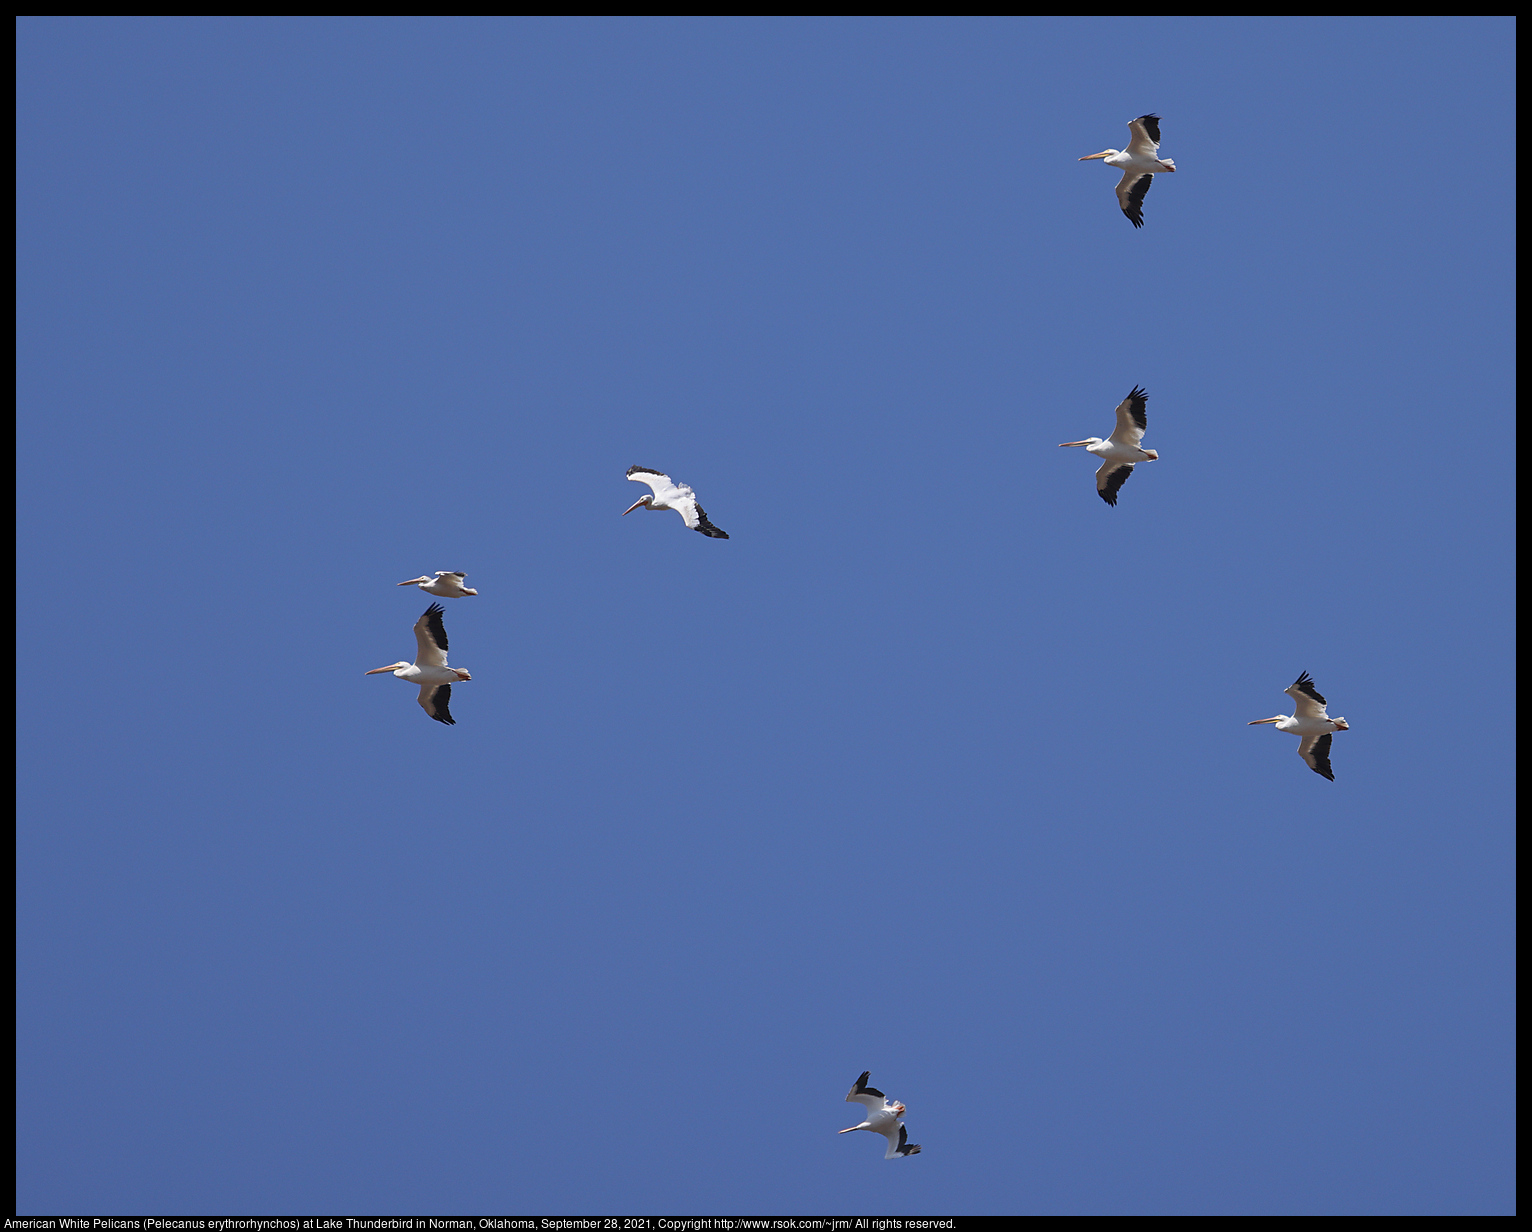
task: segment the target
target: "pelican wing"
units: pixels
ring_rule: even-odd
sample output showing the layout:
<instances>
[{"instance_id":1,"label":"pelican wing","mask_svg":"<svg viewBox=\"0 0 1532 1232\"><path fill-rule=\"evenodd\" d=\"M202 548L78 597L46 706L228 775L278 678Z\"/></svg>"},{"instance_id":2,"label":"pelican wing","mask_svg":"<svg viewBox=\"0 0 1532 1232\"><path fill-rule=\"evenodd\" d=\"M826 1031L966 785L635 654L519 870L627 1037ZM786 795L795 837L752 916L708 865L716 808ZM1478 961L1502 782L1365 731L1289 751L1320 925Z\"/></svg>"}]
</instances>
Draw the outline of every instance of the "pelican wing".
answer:
<instances>
[{"instance_id":1,"label":"pelican wing","mask_svg":"<svg viewBox=\"0 0 1532 1232\"><path fill-rule=\"evenodd\" d=\"M450 714L449 706L452 687L448 684L433 685L427 684L421 686L417 699L418 703L433 720L449 725L455 725L456 721Z\"/></svg>"},{"instance_id":2,"label":"pelican wing","mask_svg":"<svg viewBox=\"0 0 1532 1232\"><path fill-rule=\"evenodd\" d=\"M1108 438L1115 444L1139 448L1147 426L1146 409L1147 394L1137 385L1116 408L1117 427Z\"/></svg>"},{"instance_id":3,"label":"pelican wing","mask_svg":"<svg viewBox=\"0 0 1532 1232\"><path fill-rule=\"evenodd\" d=\"M466 574L460 571L438 572L436 578L432 585L427 592L453 598L463 597L471 592L465 587Z\"/></svg>"},{"instance_id":4,"label":"pelican wing","mask_svg":"<svg viewBox=\"0 0 1532 1232\"><path fill-rule=\"evenodd\" d=\"M1134 464L1105 461L1095 474L1098 493L1107 504L1115 507L1117 503L1117 494L1134 469Z\"/></svg>"},{"instance_id":5,"label":"pelican wing","mask_svg":"<svg viewBox=\"0 0 1532 1232\"><path fill-rule=\"evenodd\" d=\"M882 1091L867 1085L867 1081L870 1076L870 1071L864 1071L846 1097L846 1102L858 1102L863 1104L871 1111L880 1111L885 1107L886 1097Z\"/></svg>"},{"instance_id":6,"label":"pelican wing","mask_svg":"<svg viewBox=\"0 0 1532 1232\"><path fill-rule=\"evenodd\" d=\"M1283 691L1294 700L1296 716L1303 719L1319 719L1326 718L1326 700L1318 691L1308 673L1304 672L1293 684Z\"/></svg>"},{"instance_id":7,"label":"pelican wing","mask_svg":"<svg viewBox=\"0 0 1532 1232\"><path fill-rule=\"evenodd\" d=\"M884 1159L889 1159L899 1156L906 1156L918 1153L923 1149L918 1145L909 1144L907 1130L903 1121L899 1121L882 1131L889 1140L889 1145Z\"/></svg>"},{"instance_id":8,"label":"pelican wing","mask_svg":"<svg viewBox=\"0 0 1532 1232\"><path fill-rule=\"evenodd\" d=\"M729 539L728 534L712 524L689 488L682 488L687 495L677 498L671 498L670 505L680 513L687 527L712 538Z\"/></svg>"},{"instance_id":9,"label":"pelican wing","mask_svg":"<svg viewBox=\"0 0 1532 1232\"><path fill-rule=\"evenodd\" d=\"M1143 224L1142 204L1152 182L1153 174L1130 170L1124 173L1115 190L1122 211L1136 228L1141 228Z\"/></svg>"},{"instance_id":10,"label":"pelican wing","mask_svg":"<svg viewBox=\"0 0 1532 1232\"><path fill-rule=\"evenodd\" d=\"M1137 158L1155 158L1160 144L1159 116L1154 114L1146 114L1128 122L1131 135L1127 152Z\"/></svg>"},{"instance_id":11,"label":"pelican wing","mask_svg":"<svg viewBox=\"0 0 1532 1232\"><path fill-rule=\"evenodd\" d=\"M1329 780L1334 782L1334 775L1331 767L1330 756L1332 733L1325 733L1321 735L1303 737L1299 746L1299 754L1312 770Z\"/></svg>"},{"instance_id":12,"label":"pelican wing","mask_svg":"<svg viewBox=\"0 0 1532 1232\"><path fill-rule=\"evenodd\" d=\"M440 604L433 603L417 621L414 626L418 649L416 664L420 666L445 667L447 662L448 641L442 618L444 610Z\"/></svg>"},{"instance_id":13,"label":"pelican wing","mask_svg":"<svg viewBox=\"0 0 1532 1232\"><path fill-rule=\"evenodd\" d=\"M663 494L675 490L677 486L668 475L651 469L634 465L629 467L626 476L630 481L643 482L650 486L656 498L660 498Z\"/></svg>"}]
</instances>

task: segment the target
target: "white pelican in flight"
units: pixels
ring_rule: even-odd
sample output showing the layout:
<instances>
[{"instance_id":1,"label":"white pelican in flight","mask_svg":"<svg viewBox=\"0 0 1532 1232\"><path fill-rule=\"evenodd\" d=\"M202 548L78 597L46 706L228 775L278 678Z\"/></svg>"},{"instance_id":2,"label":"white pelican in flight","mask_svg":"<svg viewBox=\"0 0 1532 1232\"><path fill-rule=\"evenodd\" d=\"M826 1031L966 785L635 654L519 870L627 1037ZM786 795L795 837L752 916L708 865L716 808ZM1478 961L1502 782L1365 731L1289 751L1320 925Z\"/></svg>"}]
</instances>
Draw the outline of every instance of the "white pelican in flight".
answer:
<instances>
[{"instance_id":1,"label":"white pelican in flight","mask_svg":"<svg viewBox=\"0 0 1532 1232\"><path fill-rule=\"evenodd\" d=\"M900 1117L906 1110L903 1103L887 1101L884 1093L866 1084L871 1071L864 1071L846 1097L846 1102L859 1102L868 1108L867 1118L861 1123L836 1132L843 1134L864 1129L887 1136L889 1145L884 1159L921 1153L922 1146L908 1143L907 1129Z\"/></svg>"},{"instance_id":2,"label":"white pelican in flight","mask_svg":"<svg viewBox=\"0 0 1532 1232\"><path fill-rule=\"evenodd\" d=\"M624 511L623 516L642 506L651 510L675 510L681 515L687 527L712 538L729 539L728 534L710 523L690 486L675 484L669 476L654 470L633 465L629 467L626 476L630 481L647 483L653 492L645 495Z\"/></svg>"},{"instance_id":3,"label":"white pelican in flight","mask_svg":"<svg viewBox=\"0 0 1532 1232\"><path fill-rule=\"evenodd\" d=\"M1073 442L1062 443L1059 447L1083 446L1090 452L1102 458L1103 462L1096 472L1096 483L1099 495L1110 506L1117 505L1117 495L1138 462L1158 459L1157 451L1141 449L1140 444L1147 426L1146 408L1147 394L1136 385L1128 396L1116 407L1117 427L1108 439L1092 437Z\"/></svg>"},{"instance_id":4,"label":"white pelican in flight","mask_svg":"<svg viewBox=\"0 0 1532 1232\"><path fill-rule=\"evenodd\" d=\"M1142 204L1156 172L1175 172L1174 160L1158 158L1157 152L1160 143L1159 116L1150 113L1128 122L1131 138L1127 149L1121 152L1110 148L1096 154L1082 157L1078 161L1101 159L1106 165L1123 169L1124 173L1116 188L1116 194L1123 212L1137 229L1143 226Z\"/></svg>"},{"instance_id":5,"label":"white pelican in flight","mask_svg":"<svg viewBox=\"0 0 1532 1232\"><path fill-rule=\"evenodd\" d=\"M434 578L428 575L398 583L399 586L415 585L424 592L437 596L454 598L477 595L477 590L463 585L466 575L462 572L447 572L437 571Z\"/></svg>"},{"instance_id":6,"label":"white pelican in flight","mask_svg":"<svg viewBox=\"0 0 1532 1232\"><path fill-rule=\"evenodd\" d=\"M1309 674L1305 671L1285 692L1293 698L1296 712L1294 716L1280 715L1252 722L1246 725L1273 724L1278 731L1300 734L1301 738L1298 753L1314 772L1333 782L1334 778L1330 762L1332 732L1349 730L1349 725L1344 718L1329 718L1326 713L1326 699L1317 691Z\"/></svg>"},{"instance_id":7,"label":"white pelican in flight","mask_svg":"<svg viewBox=\"0 0 1532 1232\"><path fill-rule=\"evenodd\" d=\"M414 624L418 650L415 664L402 661L371 670L364 674L391 673L399 679L420 683L418 703L432 719L450 725L456 724L449 711L451 684L471 680L469 671L447 667L448 641L442 618L444 610L440 604L433 603Z\"/></svg>"}]
</instances>

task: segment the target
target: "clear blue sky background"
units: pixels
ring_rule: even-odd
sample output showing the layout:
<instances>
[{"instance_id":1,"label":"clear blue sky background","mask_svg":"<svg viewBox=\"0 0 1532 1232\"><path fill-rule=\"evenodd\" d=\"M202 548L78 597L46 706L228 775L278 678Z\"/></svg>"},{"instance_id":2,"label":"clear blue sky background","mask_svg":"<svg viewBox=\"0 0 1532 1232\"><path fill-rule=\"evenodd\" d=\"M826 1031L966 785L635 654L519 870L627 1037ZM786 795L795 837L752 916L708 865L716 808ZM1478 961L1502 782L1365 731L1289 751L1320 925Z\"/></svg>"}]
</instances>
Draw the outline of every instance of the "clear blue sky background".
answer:
<instances>
[{"instance_id":1,"label":"clear blue sky background","mask_svg":"<svg viewBox=\"0 0 1532 1232\"><path fill-rule=\"evenodd\" d=\"M1512 24L1507 20L28 20L20 24L21 773L19 847L19 1198L21 1212L1499 1214L1511 1212ZM428 600L393 583L435 569L465 569L481 597L448 603L457 727L429 722L406 685L364 670L415 653L410 627ZM1094 460L1056 444L1105 432L1133 383L1150 391L1148 445L1161 451L1108 509L1093 492ZM1126 143L1128 118L1157 110L1178 174L1158 180L1135 232L1090 153ZM1335 738L1333 784L1303 766L1294 739L1245 722L1291 708L1280 690L1307 669L1353 729ZM907 1106L920 1158L887 1163L842 1096L861 1069ZM634 462L693 484L727 543L628 506Z\"/></svg>"}]
</instances>

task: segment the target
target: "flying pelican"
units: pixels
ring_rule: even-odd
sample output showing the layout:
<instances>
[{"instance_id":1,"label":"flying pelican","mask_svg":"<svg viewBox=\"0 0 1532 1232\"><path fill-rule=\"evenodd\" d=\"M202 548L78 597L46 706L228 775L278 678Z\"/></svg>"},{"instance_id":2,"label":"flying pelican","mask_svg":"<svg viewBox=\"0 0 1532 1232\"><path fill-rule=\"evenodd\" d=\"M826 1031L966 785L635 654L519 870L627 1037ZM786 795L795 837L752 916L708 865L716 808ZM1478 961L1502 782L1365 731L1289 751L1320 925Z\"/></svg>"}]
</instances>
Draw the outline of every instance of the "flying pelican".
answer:
<instances>
[{"instance_id":1,"label":"flying pelican","mask_svg":"<svg viewBox=\"0 0 1532 1232\"><path fill-rule=\"evenodd\" d=\"M1146 410L1147 394L1136 385L1128 396L1116 408L1117 427L1107 440L1093 437L1078 441L1063 443L1058 447L1083 446L1091 453L1103 458L1103 463L1096 473L1096 483L1099 495L1110 506L1117 505L1117 495L1138 462L1158 459L1157 451L1141 449L1140 444L1147 425Z\"/></svg>"},{"instance_id":2,"label":"flying pelican","mask_svg":"<svg viewBox=\"0 0 1532 1232\"><path fill-rule=\"evenodd\" d=\"M1150 113L1128 122L1131 138L1127 149L1122 152L1109 148L1097 154L1081 157L1078 161L1101 159L1108 166L1122 168L1124 173L1115 190L1122 211L1137 229L1143 227L1142 204L1156 172L1176 172L1174 160L1158 158L1157 151L1160 143L1159 116Z\"/></svg>"},{"instance_id":3,"label":"flying pelican","mask_svg":"<svg viewBox=\"0 0 1532 1232\"><path fill-rule=\"evenodd\" d=\"M836 1132L843 1134L863 1129L883 1134L890 1142L884 1159L921 1153L922 1146L908 1143L907 1129L900 1117L906 1110L904 1103L888 1101L883 1092L866 1085L871 1071L864 1071L846 1097L847 1102L860 1102L868 1108L867 1118L861 1123Z\"/></svg>"},{"instance_id":4,"label":"flying pelican","mask_svg":"<svg viewBox=\"0 0 1532 1232\"><path fill-rule=\"evenodd\" d=\"M1296 712L1295 716L1280 715L1252 722L1246 725L1274 724L1277 731L1300 734L1299 754L1314 772L1333 782L1334 778L1330 762L1332 732L1349 730L1349 725L1344 718L1329 718L1326 713L1326 699L1317 691L1309 674L1305 671L1285 692L1293 698Z\"/></svg>"},{"instance_id":5,"label":"flying pelican","mask_svg":"<svg viewBox=\"0 0 1532 1232\"><path fill-rule=\"evenodd\" d=\"M441 597L449 597L453 598L476 595L478 590L462 585L466 576L463 572L447 572L437 571L434 579L428 575L398 583L397 586L415 585L427 593Z\"/></svg>"},{"instance_id":6,"label":"flying pelican","mask_svg":"<svg viewBox=\"0 0 1532 1232\"><path fill-rule=\"evenodd\" d=\"M624 516L641 506L653 510L673 509L681 515L687 527L712 538L728 539L729 535L709 522L689 485L676 485L669 476L654 470L633 465L629 467L626 476L630 481L647 483L653 492L644 496L623 512Z\"/></svg>"},{"instance_id":7,"label":"flying pelican","mask_svg":"<svg viewBox=\"0 0 1532 1232\"><path fill-rule=\"evenodd\" d=\"M449 711L452 683L469 681L471 677L469 671L447 667L448 641L442 618L444 610L440 604L433 603L414 624L414 631L419 649L415 664L402 661L371 670L363 674L390 672L399 679L420 683L418 703L432 719L450 725L456 724Z\"/></svg>"}]
</instances>

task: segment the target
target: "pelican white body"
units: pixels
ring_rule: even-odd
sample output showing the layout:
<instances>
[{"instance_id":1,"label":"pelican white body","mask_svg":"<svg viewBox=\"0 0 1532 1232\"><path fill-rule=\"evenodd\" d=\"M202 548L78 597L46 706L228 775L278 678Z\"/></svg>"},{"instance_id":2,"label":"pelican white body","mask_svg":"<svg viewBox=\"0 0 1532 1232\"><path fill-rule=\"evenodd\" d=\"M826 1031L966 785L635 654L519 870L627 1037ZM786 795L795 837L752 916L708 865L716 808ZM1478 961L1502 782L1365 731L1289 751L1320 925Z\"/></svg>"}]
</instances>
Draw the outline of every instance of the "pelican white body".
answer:
<instances>
[{"instance_id":1,"label":"pelican white body","mask_svg":"<svg viewBox=\"0 0 1532 1232\"><path fill-rule=\"evenodd\" d=\"M1136 446L1126 445L1108 439L1084 446L1087 451L1107 461L1132 464L1156 459L1157 455Z\"/></svg>"}]
</instances>

